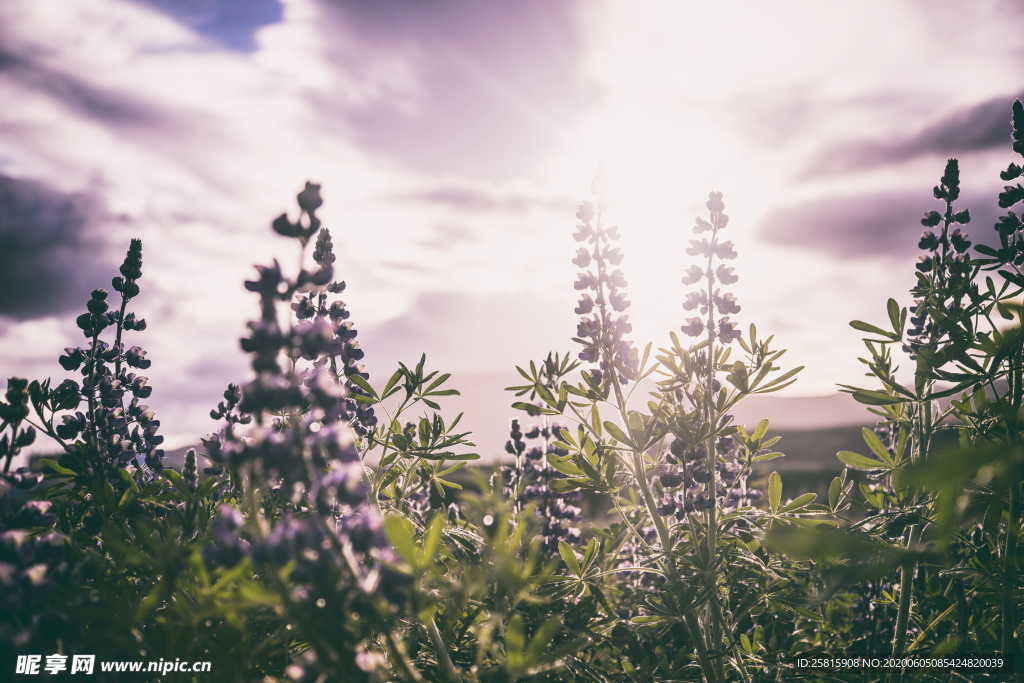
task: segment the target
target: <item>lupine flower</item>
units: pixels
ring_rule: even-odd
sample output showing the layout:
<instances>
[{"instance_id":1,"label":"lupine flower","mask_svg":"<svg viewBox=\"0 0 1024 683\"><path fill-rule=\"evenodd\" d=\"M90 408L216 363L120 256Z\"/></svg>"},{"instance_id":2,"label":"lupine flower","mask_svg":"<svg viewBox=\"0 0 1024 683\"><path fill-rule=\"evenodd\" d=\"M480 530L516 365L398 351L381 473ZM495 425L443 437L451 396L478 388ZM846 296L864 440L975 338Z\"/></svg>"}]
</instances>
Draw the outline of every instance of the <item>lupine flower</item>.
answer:
<instances>
[{"instance_id":1,"label":"lupine flower","mask_svg":"<svg viewBox=\"0 0 1024 683\"><path fill-rule=\"evenodd\" d=\"M972 243L956 225L969 223L970 219L969 211L954 211L954 203L960 196L959 169L957 159L949 159L939 184L933 188L933 195L944 202L944 212L928 211L920 222L926 228L917 244L925 253L920 256L916 265L917 284L911 291L915 301L909 310L911 326L907 331L908 341L903 347L914 359L922 348L934 349L948 337L948 324L938 322L950 312L959 310L964 297L977 298L977 285L972 282L972 264L966 252Z\"/></svg>"},{"instance_id":2,"label":"lupine flower","mask_svg":"<svg viewBox=\"0 0 1024 683\"><path fill-rule=\"evenodd\" d=\"M340 603L335 608L341 610L345 593L379 594L396 603L407 598L410 576L395 566L400 563L383 534L383 518L369 497L356 444L355 420L365 429L372 424L372 414L354 408L346 380L360 370L356 363L363 353L353 341L354 330L342 321L349 316L341 301L328 302L327 295L341 292L345 285L303 270L293 280L284 275L276 261L273 266L258 269L259 278L246 284L260 298L259 319L249 324L249 335L242 340L242 348L252 355L255 377L241 389L231 384L211 417L227 421L221 432L203 442L212 461L235 470L244 468L283 492L291 492L290 511L277 521L266 535L258 534L250 548L237 542L242 520L232 508L222 507L211 529L212 541L203 554L212 563L230 563L247 554L258 564L293 565L289 579L299 601L316 594ZM334 259L329 233L322 230L313 252L320 273L331 273ZM309 184L297 200L310 225L320 225L314 213L321 203L317 187ZM298 320L284 328L278 316L278 303L290 302ZM302 245L313 233L299 231L293 234ZM240 428L251 422L244 434Z\"/></svg>"},{"instance_id":3,"label":"lupine flower","mask_svg":"<svg viewBox=\"0 0 1024 683\"><path fill-rule=\"evenodd\" d=\"M95 455L91 460L92 466L120 468L132 465L158 471L161 467L163 437L158 432L160 423L149 409L138 401L150 397L153 390L147 378L128 369L144 370L152 365L141 346L125 347L122 340L124 332L145 330L146 322L127 310L128 303L141 292L138 282L142 275L142 242L132 239L118 276L112 278L112 286L121 296L119 307L111 310L108 292L101 289L93 290L86 304L86 311L75 320L88 342L82 347L68 347L58 359L64 370L80 372L83 381L66 380L49 392L50 403L57 410L73 410L83 403L87 404L85 411L60 415L54 430L59 438L70 442L83 437L87 451ZM114 328L113 343L100 338L108 328Z\"/></svg>"},{"instance_id":4,"label":"lupine flower","mask_svg":"<svg viewBox=\"0 0 1024 683\"><path fill-rule=\"evenodd\" d=\"M370 377L362 362L365 354L356 338L357 332L344 302L339 299L331 300L330 295L342 293L346 288L345 281L332 281L299 296L291 305L299 320L312 320L330 332L330 349L321 350L317 355L327 355L331 369L339 380L343 382L348 394L343 401L344 409L343 419L347 420L359 435L366 435L378 422L372 407L356 398L366 392L351 379L357 375L366 380ZM317 235L313 257L315 262L323 269L332 268L336 260L330 231L322 227Z\"/></svg>"},{"instance_id":5,"label":"lupine flower","mask_svg":"<svg viewBox=\"0 0 1024 683\"><path fill-rule=\"evenodd\" d=\"M576 542L580 537L580 529L574 525L582 515L582 510L576 504L580 499L579 492L563 493L555 491L550 485L553 480L564 476L547 463L548 455L565 455L551 444L550 440L558 428L546 426L536 427L524 434L518 420L512 420L509 439L504 450L515 458L514 462L502 466L500 470L505 495L513 502L514 509L518 512L531 503L536 503L536 513L542 521L541 546L546 552L556 552L559 541ZM540 441L536 446L528 447L527 441Z\"/></svg>"},{"instance_id":6,"label":"lupine flower","mask_svg":"<svg viewBox=\"0 0 1024 683\"><path fill-rule=\"evenodd\" d=\"M704 335L726 345L739 338L739 332L727 316L737 314L741 310L733 294L723 291L715 286L735 283L738 279L731 267L718 261L735 259L737 254L731 241L720 241L720 232L728 225L728 217L724 212L725 206L720 192L711 192L706 205L709 210L709 220L697 217L693 230L694 234L711 233L709 238L692 239L686 251L687 255L704 257L704 266L690 265L682 277L683 285L692 286L703 280L701 288L687 293L683 302L683 308L689 311L698 309L702 317L689 317L680 328L685 335L695 337ZM716 312L723 317L716 320Z\"/></svg>"},{"instance_id":7,"label":"lupine flower","mask_svg":"<svg viewBox=\"0 0 1024 683\"><path fill-rule=\"evenodd\" d=\"M580 318L575 341L584 347L579 353L580 360L597 364L600 372L593 377L610 377L613 371L622 383L634 379L637 372L637 354L627 335L633 330L626 312L631 305L624 291L627 283L621 271L615 267L622 262L622 253L614 244L619 238L618 228L603 226L603 206L599 197L597 206L591 202L584 202L577 212L578 225L573 239L586 245L579 248L572 262L581 269L573 287L583 293L575 309Z\"/></svg>"},{"instance_id":8,"label":"lupine flower","mask_svg":"<svg viewBox=\"0 0 1024 683\"><path fill-rule=\"evenodd\" d=\"M243 524L242 514L236 509L226 504L222 504L212 522L210 528L211 541L203 549L203 558L209 565L228 567L233 566L250 552L250 542L238 536Z\"/></svg>"},{"instance_id":9,"label":"lupine flower","mask_svg":"<svg viewBox=\"0 0 1024 683\"><path fill-rule=\"evenodd\" d=\"M983 255L992 259L987 262L987 269L1009 268L1019 274L1024 263L1024 219L1016 212L1011 210L998 218L995 227L999 240L998 249L979 245L976 249ZM1012 148L1018 154L1024 157L1024 104L1018 100L1013 103L1011 135L1013 141ZM1005 210L1024 202L1024 185L1018 182L1014 185L1006 185L999 195L999 206ZM1024 166L1011 162L1000 174L1001 179L1007 183L1021 178L1024 173Z\"/></svg>"},{"instance_id":10,"label":"lupine flower","mask_svg":"<svg viewBox=\"0 0 1024 683\"><path fill-rule=\"evenodd\" d=\"M694 448L677 438L671 442L665 462L657 473L657 480L661 495L658 502L658 513L665 516L674 515L679 519L684 519L687 513L700 511L712 507L710 492L714 489L718 510L728 512L750 504L761 498L762 492L748 486L750 469L740 457L740 451L731 435L718 438L715 444L716 452L714 477L707 471L707 459L703 446Z\"/></svg>"}]
</instances>

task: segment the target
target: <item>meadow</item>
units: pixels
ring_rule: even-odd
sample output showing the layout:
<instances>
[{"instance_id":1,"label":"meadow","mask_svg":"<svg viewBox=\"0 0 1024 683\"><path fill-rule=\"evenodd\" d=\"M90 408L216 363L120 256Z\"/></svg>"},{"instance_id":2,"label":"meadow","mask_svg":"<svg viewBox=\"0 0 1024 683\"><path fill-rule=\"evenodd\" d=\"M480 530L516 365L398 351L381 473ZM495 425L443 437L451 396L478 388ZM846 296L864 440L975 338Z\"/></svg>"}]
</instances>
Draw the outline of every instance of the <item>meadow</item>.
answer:
<instances>
[{"instance_id":1,"label":"meadow","mask_svg":"<svg viewBox=\"0 0 1024 683\"><path fill-rule=\"evenodd\" d=\"M914 305L879 300L876 322L852 320L850 334L863 338L864 385L840 387L864 407L858 445L817 454L833 462L837 475L823 479L783 465L786 444L765 420L742 424L733 418L738 405L800 381L771 331L735 322L742 306L729 289L739 278L724 196L711 191L689 234L679 230L680 276L680 324L654 343L634 344L619 229L606 220L602 187L568 219L562 246L575 269L577 331L571 352L554 351L517 368L518 383L507 388L511 430L499 466L480 467L470 425L445 408L458 379L421 356L399 364L390 376L369 377L356 325L345 303L331 233L319 217L321 187L307 181L291 211L271 220L282 251L245 282L254 314L239 342L252 368L210 409L211 432L174 467L165 462L160 418L145 403L152 393L144 340L154 334L134 302L145 284L143 243L133 239L109 289L92 290L53 378L9 378L0 407L0 577L5 603L0 622L0 667L13 667L18 655L96 653L107 660L209 660L212 674L177 674L167 679L233 681L557 681L1010 680L1024 671L1020 534L1024 406L1024 223L1013 207L1024 205L1021 159L1008 164L992 197L1005 212L983 240L965 230L971 213L960 205L960 167L950 158L923 207L918 260L906 266ZM1024 104L1009 111L1012 153L1024 158ZM22 466L23 452L44 442L49 455ZM824 438L798 446L805 453L830 442Z\"/></svg>"}]
</instances>

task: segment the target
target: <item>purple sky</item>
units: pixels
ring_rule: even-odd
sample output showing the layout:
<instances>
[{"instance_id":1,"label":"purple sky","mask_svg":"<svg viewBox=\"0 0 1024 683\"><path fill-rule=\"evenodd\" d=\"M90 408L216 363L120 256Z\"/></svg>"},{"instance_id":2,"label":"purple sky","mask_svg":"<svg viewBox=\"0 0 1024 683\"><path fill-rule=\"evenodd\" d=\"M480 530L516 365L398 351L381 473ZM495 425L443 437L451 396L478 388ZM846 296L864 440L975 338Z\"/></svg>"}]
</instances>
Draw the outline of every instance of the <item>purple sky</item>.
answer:
<instances>
[{"instance_id":1,"label":"purple sky","mask_svg":"<svg viewBox=\"0 0 1024 683\"><path fill-rule=\"evenodd\" d=\"M142 311L151 327L138 341L150 350L153 398L172 446L189 443L213 426L206 414L228 381L244 379L248 368L236 342L256 303L240 287L254 264L292 256L288 245L267 228L308 178L324 183L324 222L332 229L350 307L376 381L400 360L414 361L421 350L469 393L467 426L488 434L501 429L471 421L503 419L514 364L573 346L573 209L602 165L622 232L637 341L662 343L683 318L681 284L689 228L709 189L723 190L738 250L740 318L774 334L806 372L789 396L831 394L837 382L858 381L860 343L848 319L882 320L887 295L907 303L920 214L934 207L930 192L948 155L961 158L964 204L977 218L971 230L988 238L1008 149L1009 106L1024 89L1024 12L1019 2L934 3L554 2L231 0L8 0L0 5L0 321L0 368L9 375L57 376L59 349L79 342L73 319L92 287L107 286L131 235L145 240Z\"/></svg>"}]
</instances>

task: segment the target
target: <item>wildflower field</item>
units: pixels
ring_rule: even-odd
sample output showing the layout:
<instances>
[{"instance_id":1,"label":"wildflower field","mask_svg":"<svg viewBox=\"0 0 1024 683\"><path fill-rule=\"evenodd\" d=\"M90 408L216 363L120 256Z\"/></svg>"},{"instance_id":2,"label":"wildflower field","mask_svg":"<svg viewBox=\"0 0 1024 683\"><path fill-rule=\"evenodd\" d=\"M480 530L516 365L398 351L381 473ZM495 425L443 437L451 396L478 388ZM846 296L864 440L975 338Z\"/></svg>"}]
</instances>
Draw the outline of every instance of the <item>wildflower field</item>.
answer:
<instances>
[{"instance_id":1,"label":"wildflower field","mask_svg":"<svg viewBox=\"0 0 1024 683\"><path fill-rule=\"evenodd\" d=\"M968 239L957 159L948 160L929 198L921 192L920 257L905 268L913 305L878 300L875 321L851 321L849 334L863 338L866 381L841 388L863 406L862 447L840 451L825 495L797 490L776 471L755 477L754 470L786 455L768 420L742 425L732 417L738 403L800 381L775 336L740 316L727 198L710 191L705 211L670 248L680 255L679 324L648 343L634 339L619 228L607 220L602 186L567 219L560 248L576 270L577 334L565 348L515 368L520 382L506 390L512 426L499 464L479 464L472 429L445 406L457 393L458 379L421 356L399 364L389 376L370 376L348 306L330 228L320 220L321 186L307 181L293 209L270 222L281 248L244 283L253 314L239 344L251 367L210 411L210 430L177 468L165 465L161 419L150 408L146 339L174 331L150 328L135 301L146 284L144 244L132 239L118 273L92 291L75 321L78 331L48 377L8 379L0 409L0 581L5 601L0 622L0 664L8 674L19 656L93 652L108 660L209 661L213 672L168 678L228 681L513 681L1012 680L1024 666L1020 530L1024 450L1023 223L1014 208L1024 204L1020 159L1005 167L991 197L1004 212L983 240ZM1018 101L1006 110L1014 155L1024 158L1024 106Z\"/></svg>"},{"instance_id":2,"label":"wildflower field","mask_svg":"<svg viewBox=\"0 0 1024 683\"><path fill-rule=\"evenodd\" d=\"M43 681L238 683L541 683L1024 682L1024 30L1021 0L846 2L690 0L0 0L0 683Z\"/></svg>"}]
</instances>

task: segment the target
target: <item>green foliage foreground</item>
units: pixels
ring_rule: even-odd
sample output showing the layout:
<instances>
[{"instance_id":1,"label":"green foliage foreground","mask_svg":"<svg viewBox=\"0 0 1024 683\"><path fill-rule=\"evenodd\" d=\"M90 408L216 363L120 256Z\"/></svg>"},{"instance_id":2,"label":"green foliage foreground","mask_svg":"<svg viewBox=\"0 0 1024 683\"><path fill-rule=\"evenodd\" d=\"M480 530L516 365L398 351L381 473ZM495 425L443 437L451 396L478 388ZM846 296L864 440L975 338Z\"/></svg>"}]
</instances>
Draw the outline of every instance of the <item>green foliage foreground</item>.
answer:
<instances>
[{"instance_id":1,"label":"green foliage foreground","mask_svg":"<svg viewBox=\"0 0 1024 683\"><path fill-rule=\"evenodd\" d=\"M939 207L925 214L910 308L889 299L882 324L850 323L864 338L868 385L842 387L873 414L861 452L840 451L843 472L830 484L826 501L788 491L774 471L761 491L750 482L753 464L781 457L767 421L744 427L731 418L737 402L790 385L801 368L785 369L773 337L732 322L740 304L725 288L737 280L723 196L712 192L686 252L701 262L682 273L688 319L659 346L633 347L617 228L606 225L600 193L577 212L578 354L553 353L517 369L523 382L509 389L522 418L513 421L505 463L491 479L458 470L479 457L462 424L442 411L451 378L418 359L381 382L370 379L335 269L332 239L318 217L320 187L309 183L298 196L299 217L279 216L272 224L300 253L300 271L288 275L275 260L244 285L259 301L241 346L253 366L249 383L230 386L211 415L220 428L202 442L211 466L201 471L194 451L180 470L164 467L159 419L143 402L150 394L145 351L129 343L147 324L130 309L142 279L142 243L134 239L110 294L96 289L76 322L85 340L59 358L72 380L10 380L0 407L0 578L5 602L0 621L0 667L11 671L18 653L95 653L105 659L210 660L209 680L611 681L848 679L1007 680L1022 657L1020 551L1024 363L1019 296L1024 290L1024 224L1011 207L1024 202L1021 165L1008 165L994 245L974 244L963 229L971 215L959 207L959 166L950 159L933 193ZM58 456L41 460L41 473L11 464L38 436L51 439ZM923 658L1002 657L1002 667L919 666ZM810 662L859 657L895 660L895 667L847 669ZM1024 106L1013 104L1013 150L1024 157ZM604 502L608 516L583 519L582 494ZM957 449L937 448L944 431L956 435Z\"/></svg>"}]
</instances>

